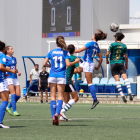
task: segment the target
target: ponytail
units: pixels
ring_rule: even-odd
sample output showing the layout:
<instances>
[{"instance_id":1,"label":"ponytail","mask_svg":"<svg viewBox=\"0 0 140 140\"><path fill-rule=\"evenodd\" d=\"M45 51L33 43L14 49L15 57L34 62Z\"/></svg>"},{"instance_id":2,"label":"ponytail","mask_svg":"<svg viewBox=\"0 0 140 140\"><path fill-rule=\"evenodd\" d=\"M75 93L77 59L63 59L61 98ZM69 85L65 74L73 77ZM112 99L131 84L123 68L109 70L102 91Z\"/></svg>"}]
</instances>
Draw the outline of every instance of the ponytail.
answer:
<instances>
[{"instance_id":1,"label":"ponytail","mask_svg":"<svg viewBox=\"0 0 140 140\"><path fill-rule=\"evenodd\" d=\"M98 33L95 33L95 37L96 41L101 40L103 40L107 38L107 33L104 33L102 30L98 29L98 31L97 29Z\"/></svg>"},{"instance_id":2,"label":"ponytail","mask_svg":"<svg viewBox=\"0 0 140 140\"><path fill-rule=\"evenodd\" d=\"M59 36L56 38L56 42L57 46L61 47L61 48L66 50L67 48L65 41L63 36Z\"/></svg>"}]
</instances>

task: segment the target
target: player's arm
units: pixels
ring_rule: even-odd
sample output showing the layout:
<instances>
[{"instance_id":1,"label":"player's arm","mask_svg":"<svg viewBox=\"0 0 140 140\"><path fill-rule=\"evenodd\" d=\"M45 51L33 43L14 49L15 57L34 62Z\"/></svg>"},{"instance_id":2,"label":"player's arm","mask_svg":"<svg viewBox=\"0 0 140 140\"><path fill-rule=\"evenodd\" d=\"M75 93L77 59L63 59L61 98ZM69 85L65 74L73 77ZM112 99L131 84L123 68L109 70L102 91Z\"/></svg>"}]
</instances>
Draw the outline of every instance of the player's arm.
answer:
<instances>
[{"instance_id":1,"label":"player's arm","mask_svg":"<svg viewBox=\"0 0 140 140\"><path fill-rule=\"evenodd\" d=\"M32 82L32 74L30 74L30 85Z\"/></svg>"},{"instance_id":2,"label":"player's arm","mask_svg":"<svg viewBox=\"0 0 140 140\"><path fill-rule=\"evenodd\" d=\"M81 48L74 51L74 53L79 53L87 49L88 48L84 46L84 47Z\"/></svg>"},{"instance_id":3,"label":"player's arm","mask_svg":"<svg viewBox=\"0 0 140 140\"><path fill-rule=\"evenodd\" d=\"M12 70L8 68L5 68L3 64L1 62L0 64L0 70L4 72L10 72L15 74L19 71L16 70Z\"/></svg>"},{"instance_id":4,"label":"player's arm","mask_svg":"<svg viewBox=\"0 0 140 140\"><path fill-rule=\"evenodd\" d=\"M47 67L51 67L52 66L46 63L49 61L49 58L46 57L43 63L43 66Z\"/></svg>"},{"instance_id":5,"label":"player's arm","mask_svg":"<svg viewBox=\"0 0 140 140\"><path fill-rule=\"evenodd\" d=\"M79 63L80 59L78 58L76 58L75 61L71 62L70 61L69 59L65 59L66 66L69 67L75 65L77 63Z\"/></svg>"},{"instance_id":6,"label":"player's arm","mask_svg":"<svg viewBox=\"0 0 140 140\"><path fill-rule=\"evenodd\" d=\"M125 55L126 67L127 70L128 68L128 55L126 53Z\"/></svg>"},{"instance_id":7,"label":"player's arm","mask_svg":"<svg viewBox=\"0 0 140 140\"><path fill-rule=\"evenodd\" d=\"M98 70L100 67L102 63L103 59L101 53L98 53L99 58L99 62L98 67L95 67L95 70Z\"/></svg>"},{"instance_id":8,"label":"player's arm","mask_svg":"<svg viewBox=\"0 0 140 140\"><path fill-rule=\"evenodd\" d=\"M21 76L21 72L18 72L18 76ZM15 68L17 71L17 64Z\"/></svg>"},{"instance_id":9,"label":"player's arm","mask_svg":"<svg viewBox=\"0 0 140 140\"><path fill-rule=\"evenodd\" d=\"M41 77L39 77L39 89L41 86Z\"/></svg>"},{"instance_id":10,"label":"player's arm","mask_svg":"<svg viewBox=\"0 0 140 140\"><path fill-rule=\"evenodd\" d=\"M111 51L107 51L106 56L106 64L109 64L109 60L108 60L110 52Z\"/></svg>"}]
</instances>

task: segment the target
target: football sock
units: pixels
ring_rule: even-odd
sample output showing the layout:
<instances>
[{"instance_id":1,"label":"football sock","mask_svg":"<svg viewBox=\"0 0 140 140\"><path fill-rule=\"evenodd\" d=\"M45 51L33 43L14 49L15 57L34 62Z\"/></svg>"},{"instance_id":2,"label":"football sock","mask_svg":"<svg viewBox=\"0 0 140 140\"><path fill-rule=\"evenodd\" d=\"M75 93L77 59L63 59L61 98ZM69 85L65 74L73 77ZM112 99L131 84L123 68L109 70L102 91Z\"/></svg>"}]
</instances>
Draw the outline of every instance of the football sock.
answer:
<instances>
[{"instance_id":1,"label":"football sock","mask_svg":"<svg viewBox=\"0 0 140 140\"><path fill-rule=\"evenodd\" d=\"M20 98L22 96L17 96L16 94L16 103Z\"/></svg>"},{"instance_id":2,"label":"football sock","mask_svg":"<svg viewBox=\"0 0 140 140\"><path fill-rule=\"evenodd\" d=\"M130 83L128 79L125 79L124 81L128 91L128 94L132 94L131 87Z\"/></svg>"},{"instance_id":3,"label":"football sock","mask_svg":"<svg viewBox=\"0 0 140 140\"><path fill-rule=\"evenodd\" d=\"M13 110L13 112L16 112L16 94L12 94L14 95L11 95L11 102Z\"/></svg>"},{"instance_id":4,"label":"football sock","mask_svg":"<svg viewBox=\"0 0 140 140\"><path fill-rule=\"evenodd\" d=\"M4 101L1 103L0 110L0 124L1 124L5 115L7 104L8 106L8 101Z\"/></svg>"},{"instance_id":5,"label":"football sock","mask_svg":"<svg viewBox=\"0 0 140 140\"><path fill-rule=\"evenodd\" d=\"M97 99L96 94L96 89L93 84L88 84L88 87L94 101L98 100Z\"/></svg>"},{"instance_id":6,"label":"football sock","mask_svg":"<svg viewBox=\"0 0 140 140\"><path fill-rule=\"evenodd\" d=\"M66 104L63 100L63 103L62 108L64 108Z\"/></svg>"},{"instance_id":7,"label":"football sock","mask_svg":"<svg viewBox=\"0 0 140 140\"><path fill-rule=\"evenodd\" d=\"M58 115L58 117L62 108L63 100L59 100L57 101L56 112Z\"/></svg>"},{"instance_id":8,"label":"football sock","mask_svg":"<svg viewBox=\"0 0 140 140\"><path fill-rule=\"evenodd\" d=\"M50 106L52 117L52 119L55 114L56 112L56 102L57 101L53 100L50 102Z\"/></svg>"},{"instance_id":9,"label":"football sock","mask_svg":"<svg viewBox=\"0 0 140 140\"><path fill-rule=\"evenodd\" d=\"M116 81L116 88L117 88L120 95L123 96L124 96L121 85L120 86L120 81Z\"/></svg>"},{"instance_id":10,"label":"football sock","mask_svg":"<svg viewBox=\"0 0 140 140\"><path fill-rule=\"evenodd\" d=\"M65 106L62 110L62 112L65 112L71 108L75 103L75 102L72 98Z\"/></svg>"}]
</instances>

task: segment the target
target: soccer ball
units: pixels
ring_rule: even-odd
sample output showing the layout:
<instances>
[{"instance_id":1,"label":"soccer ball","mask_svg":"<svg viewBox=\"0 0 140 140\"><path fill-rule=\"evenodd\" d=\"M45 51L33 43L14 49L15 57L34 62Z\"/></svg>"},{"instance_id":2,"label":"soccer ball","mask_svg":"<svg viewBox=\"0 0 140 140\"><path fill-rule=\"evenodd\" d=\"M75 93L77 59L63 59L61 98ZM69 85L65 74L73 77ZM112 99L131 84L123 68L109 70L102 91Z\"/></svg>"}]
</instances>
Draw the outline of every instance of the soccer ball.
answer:
<instances>
[{"instance_id":1,"label":"soccer ball","mask_svg":"<svg viewBox=\"0 0 140 140\"><path fill-rule=\"evenodd\" d=\"M111 23L110 28L111 31L113 32L117 32L119 28L119 25L115 23Z\"/></svg>"}]
</instances>

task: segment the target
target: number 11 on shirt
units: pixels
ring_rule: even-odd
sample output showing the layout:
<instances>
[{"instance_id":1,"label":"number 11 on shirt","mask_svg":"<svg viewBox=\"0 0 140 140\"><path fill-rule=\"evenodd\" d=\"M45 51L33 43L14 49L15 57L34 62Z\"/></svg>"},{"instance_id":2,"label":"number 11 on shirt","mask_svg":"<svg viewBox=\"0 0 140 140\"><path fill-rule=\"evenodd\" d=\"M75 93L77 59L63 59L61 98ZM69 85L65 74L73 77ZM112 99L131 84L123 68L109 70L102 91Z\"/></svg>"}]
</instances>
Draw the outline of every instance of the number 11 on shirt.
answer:
<instances>
[{"instance_id":1,"label":"number 11 on shirt","mask_svg":"<svg viewBox=\"0 0 140 140\"><path fill-rule=\"evenodd\" d=\"M58 64L57 61L60 60L60 68L64 67L63 66L62 61L62 56L58 57L59 56L54 56L53 58L55 61L55 68L58 68Z\"/></svg>"}]
</instances>

